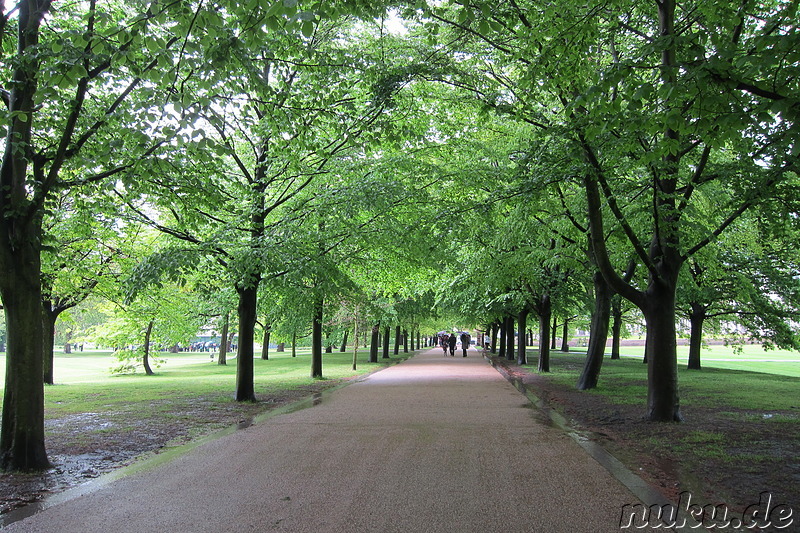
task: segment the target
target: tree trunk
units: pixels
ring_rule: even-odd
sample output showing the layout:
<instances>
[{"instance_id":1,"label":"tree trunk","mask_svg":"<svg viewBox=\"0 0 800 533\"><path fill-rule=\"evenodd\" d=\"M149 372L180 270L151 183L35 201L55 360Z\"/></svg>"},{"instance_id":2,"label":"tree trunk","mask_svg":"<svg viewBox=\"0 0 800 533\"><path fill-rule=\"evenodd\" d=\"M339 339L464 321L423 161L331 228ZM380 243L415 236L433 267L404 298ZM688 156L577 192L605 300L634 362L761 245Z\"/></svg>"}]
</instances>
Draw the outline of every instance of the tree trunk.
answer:
<instances>
[{"instance_id":1,"label":"tree trunk","mask_svg":"<svg viewBox=\"0 0 800 533\"><path fill-rule=\"evenodd\" d=\"M611 306L613 319L612 326L612 340L611 359L616 360L620 359L620 346L622 322L622 306L621 297L617 295L612 297L612 302Z\"/></svg>"},{"instance_id":2,"label":"tree trunk","mask_svg":"<svg viewBox=\"0 0 800 533\"><path fill-rule=\"evenodd\" d=\"M577 384L577 390L587 390L595 388L599 380L599 376L603 360L605 347L607 340L612 291L599 272L595 272L593 277L594 285L594 309L591 317L590 332L586 358L583 370Z\"/></svg>"},{"instance_id":3,"label":"tree trunk","mask_svg":"<svg viewBox=\"0 0 800 533\"><path fill-rule=\"evenodd\" d=\"M229 329L230 318L228 313L226 313L223 322L222 330L220 335L221 339L218 355L217 365L227 365L228 342L227 341Z\"/></svg>"},{"instance_id":4,"label":"tree trunk","mask_svg":"<svg viewBox=\"0 0 800 533\"><path fill-rule=\"evenodd\" d=\"M706 318L706 308L696 303L691 303L690 324L690 333L688 369L697 370L701 370L701 353L703 330L703 325Z\"/></svg>"},{"instance_id":5,"label":"tree trunk","mask_svg":"<svg viewBox=\"0 0 800 533\"><path fill-rule=\"evenodd\" d=\"M265 326L264 328L262 345L262 349L261 360L269 360L269 346L271 333L271 329L269 326Z\"/></svg>"},{"instance_id":6,"label":"tree trunk","mask_svg":"<svg viewBox=\"0 0 800 533\"><path fill-rule=\"evenodd\" d=\"M549 294L545 294L540 298L537 312L540 318L540 328L539 351L538 372L550 372L550 336L551 302Z\"/></svg>"},{"instance_id":7,"label":"tree trunk","mask_svg":"<svg viewBox=\"0 0 800 533\"><path fill-rule=\"evenodd\" d=\"M518 318L518 329L520 333L517 361L517 365L527 365L527 353L526 355L527 345L526 338L524 333L527 329L527 318L529 314L529 309L526 307L520 311Z\"/></svg>"},{"instance_id":8,"label":"tree trunk","mask_svg":"<svg viewBox=\"0 0 800 533\"><path fill-rule=\"evenodd\" d=\"M645 352L648 356L648 409L647 418L652 421L682 421L679 407L675 319L675 285L653 281L648 289L647 306L643 310L647 327L647 336Z\"/></svg>"},{"instance_id":9,"label":"tree trunk","mask_svg":"<svg viewBox=\"0 0 800 533\"><path fill-rule=\"evenodd\" d=\"M408 330L403 329L403 349L404 353L409 353L409 335Z\"/></svg>"},{"instance_id":10,"label":"tree trunk","mask_svg":"<svg viewBox=\"0 0 800 533\"><path fill-rule=\"evenodd\" d=\"M347 329L344 333L342 343L340 347L340 352L342 353L346 352L346 348L348 339L348 333ZM357 347L358 342L357 338L354 333L354 342Z\"/></svg>"},{"instance_id":11,"label":"tree trunk","mask_svg":"<svg viewBox=\"0 0 800 533\"><path fill-rule=\"evenodd\" d=\"M505 358L506 356L507 340L508 336L507 327L507 322L505 316L500 322L498 326L499 334L499 347L497 355L500 358Z\"/></svg>"},{"instance_id":12,"label":"tree trunk","mask_svg":"<svg viewBox=\"0 0 800 533\"><path fill-rule=\"evenodd\" d=\"M490 350L494 355L497 351L498 337L498 333L499 325L496 321L491 325L490 344Z\"/></svg>"},{"instance_id":13,"label":"tree trunk","mask_svg":"<svg viewBox=\"0 0 800 533\"><path fill-rule=\"evenodd\" d=\"M0 232L0 264L3 268L0 284L6 320L6 377L2 410L2 428L0 432L0 468L6 471L28 471L43 470L51 467L45 451L44 415L43 355L43 330L38 239L22 243L17 249L8 242L10 237L7 224L0 222L3 226Z\"/></svg>"},{"instance_id":14,"label":"tree trunk","mask_svg":"<svg viewBox=\"0 0 800 533\"><path fill-rule=\"evenodd\" d=\"M45 448L44 415L42 290L41 275L42 220L45 198L37 197L29 202L29 191L40 187L33 185L29 175L31 128L37 86L39 30L49 2L40 1L17 2L16 24L18 37L17 60L12 58L13 78L4 84L8 89L8 119L4 129L6 135L5 150L0 171L0 293L5 312L7 337L6 370L0 434L0 468L4 470L33 471L50 467Z\"/></svg>"},{"instance_id":15,"label":"tree trunk","mask_svg":"<svg viewBox=\"0 0 800 533\"><path fill-rule=\"evenodd\" d=\"M59 312L53 308L52 302L46 301L43 305L43 379L44 383L50 385L54 384L54 355L55 325Z\"/></svg>"},{"instance_id":16,"label":"tree trunk","mask_svg":"<svg viewBox=\"0 0 800 533\"><path fill-rule=\"evenodd\" d=\"M379 324L374 324L371 330L371 339L370 346L369 363L378 363L378 356L380 333L380 328Z\"/></svg>"},{"instance_id":17,"label":"tree trunk","mask_svg":"<svg viewBox=\"0 0 800 533\"><path fill-rule=\"evenodd\" d=\"M508 338L506 342L506 356L507 360L512 361L515 359L516 355L514 348L515 344L515 321L513 315L509 314L506 318L506 325L508 334Z\"/></svg>"},{"instance_id":18,"label":"tree trunk","mask_svg":"<svg viewBox=\"0 0 800 533\"><path fill-rule=\"evenodd\" d=\"M557 340L556 336L557 326L557 317L553 316L552 327L550 330L551 332L550 348L553 352L556 350Z\"/></svg>"},{"instance_id":19,"label":"tree trunk","mask_svg":"<svg viewBox=\"0 0 800 533\"><path fill-rule=\"evenodd\" d=\"M562 328L562 336L561 351L567 353L565 352L569 352L569 347L568 340L569 330L568 325L570 320L564 317L564 322Z\"/></svg>"},{"instance_id":20,"label":"tree trunk","mask_svg":"<svg viewBox=\"0 0 800 533\"><path fill-rule=\"evenodd\" d=\"M154 373L151 368L149 362L150 343L152 331L154 324L154 320L151 319L148 324L146 329L144 341L143 365L145 372L145 374L149 376L154 375Z\"/></svg>"},{"instance_id":21,"label":"tree trunk","mask_svg":"<svg viewBox=\"0 0 800 533\"><path fill-rule=\"evenodd\" d=\"M383 352L382 359L389 359L390 357L389 350L390 352L390 327L385 325L384 330L382 348L383 348Z\"/></svg>"},{"instance_id":22,"label":"tree trunk","mask_svg":"<svg viewBox=\"0 0 800 533\"><path fill-rule=\"evenodd\" d=\"M296 357L297 337L297 333L293 331L292 336L291 349L292 357L294 358Z\"/></svg>"},{"instance_id":23,"label":"tree trunk","mask_svg":"<svg viewBox=\"0 0 800 533\"><path fill-rule=\"evenodd\" d=\"M322 337L323 317L324 303L322 297L317 297L314 309L314 315L312 325L312 365L311 378L320 379L323 377L322 368Z\"/></svg>"},{"instance_id":24,"label":"tree trunk","mask_svg":"<svg viewBox=\"0 0 800 533\"><path fill-rule=\"evenodd\" d=\"M258 282L247 288L236 287L239 298L238 311L239 350L237 360L236 389L235 399L240 402L244 401L257 402L254 390L254 343L255 327L257 316L257 302ZM222 337L225 343L226 337Z\"/></svg>"},{"instance_id":25,"label":"tree trunk","mask_svg":"<svg viewBox=\"0 0 800 533\"><path fill-rule=\"evenodd\" d=\"M399 349L401 341L401 326L397 325L395 331L395 338L394 351L394 355L399 355Z\"/></svg>"}]
</instances>

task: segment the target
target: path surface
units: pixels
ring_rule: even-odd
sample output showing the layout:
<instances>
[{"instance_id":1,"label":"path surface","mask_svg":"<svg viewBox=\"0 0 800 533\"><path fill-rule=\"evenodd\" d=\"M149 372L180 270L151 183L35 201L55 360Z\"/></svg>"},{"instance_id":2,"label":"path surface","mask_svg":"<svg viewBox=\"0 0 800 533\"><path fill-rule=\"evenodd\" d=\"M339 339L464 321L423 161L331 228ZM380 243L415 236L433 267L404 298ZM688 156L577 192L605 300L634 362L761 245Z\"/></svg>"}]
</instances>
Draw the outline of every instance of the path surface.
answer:
<instances>
[{"instance_id":1,"label":"path surface","mask_svg":"<svg viewBox=\"0 0 800 533\"><path fill-rule=\"evenodd\" d=\"M560 429L548 424L543 414L472 349L469 357L443 357L438 349L428 351L325 396L317 406L269 418L239 431L203 444L167 463L128 475L90 490L74 491L65 501L3 528L9 532L83 533L278 532L350 533L497 532L619 532L621 506L638 502L634 496Z\"/></svg>"}]
</instances>

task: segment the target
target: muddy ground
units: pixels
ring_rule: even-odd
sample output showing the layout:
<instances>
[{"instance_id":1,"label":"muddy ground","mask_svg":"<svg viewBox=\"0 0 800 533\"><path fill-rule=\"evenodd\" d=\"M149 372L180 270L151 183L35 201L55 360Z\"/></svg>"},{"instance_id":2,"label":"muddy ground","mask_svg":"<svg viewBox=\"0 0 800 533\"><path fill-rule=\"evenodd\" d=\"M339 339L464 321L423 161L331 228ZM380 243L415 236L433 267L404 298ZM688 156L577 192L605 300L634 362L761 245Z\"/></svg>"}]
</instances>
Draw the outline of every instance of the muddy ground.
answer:
<instances>
[{"instance_id":1,"label":"muddy ground","mask_svg":"<svg viewBox=\"0 0 800 533\"><path fill-rule=\"evenodd\" d=\"M611 405L602 397L555 384L546 378L503 359L494 358L494 363L512 378L522 383L549 406L563 415L571 426L602 445L630 468L675 502L682 491L689 491L700 505L724 503L732 509L741 510L758 501L761 492L770 492L778 503L785 503L800 511L800 461L798 454L800 439L800 424L763 420L760 413L742 413L732 416L730 408L722 411L696 406L686 407L687 421L680 424L661 424L644 421L642 405ZM190 405L177 408L166 400L126 413L89 413L47 421L47 448L54 467L43 474L0 474L0 514L64 490L149 455L248 420L261 413L305 398L339 383L321 382L301 389L276 393L255 404L231 402L223 405L199 398ZM794 421L800 412L770 414ZM713 442L698 442L698 436L709 435Z\"/></svg>"}]
</instances>

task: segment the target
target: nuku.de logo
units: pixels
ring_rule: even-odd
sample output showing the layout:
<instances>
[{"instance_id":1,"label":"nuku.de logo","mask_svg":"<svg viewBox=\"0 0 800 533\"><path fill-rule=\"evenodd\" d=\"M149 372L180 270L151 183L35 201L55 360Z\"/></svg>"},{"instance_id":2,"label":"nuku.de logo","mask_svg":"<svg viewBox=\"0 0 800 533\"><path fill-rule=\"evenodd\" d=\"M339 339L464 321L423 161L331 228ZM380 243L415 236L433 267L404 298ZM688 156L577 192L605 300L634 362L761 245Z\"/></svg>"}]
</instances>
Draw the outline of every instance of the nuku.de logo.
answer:
<instances>
[{"instance_id":1,"label":"nuku.de logo","mask_svg":"<svg viewBox=\"0 0 800 533\"><path fill-rule=\"evenodd\" d=\"M760 492L759 502L748 506L740 516L730 511L725 504L708 504L703 506L692 502L692 493L685 491L680 493L677 505L669 504L655 504L648 506L642 503L623 505L619 525L620 529L671 528L706 528L740 530L763 530L770 527L780 530L791 526L794 522L792 506L782 503L774 503L771 492Z\"/></svg>"}]
</instances>

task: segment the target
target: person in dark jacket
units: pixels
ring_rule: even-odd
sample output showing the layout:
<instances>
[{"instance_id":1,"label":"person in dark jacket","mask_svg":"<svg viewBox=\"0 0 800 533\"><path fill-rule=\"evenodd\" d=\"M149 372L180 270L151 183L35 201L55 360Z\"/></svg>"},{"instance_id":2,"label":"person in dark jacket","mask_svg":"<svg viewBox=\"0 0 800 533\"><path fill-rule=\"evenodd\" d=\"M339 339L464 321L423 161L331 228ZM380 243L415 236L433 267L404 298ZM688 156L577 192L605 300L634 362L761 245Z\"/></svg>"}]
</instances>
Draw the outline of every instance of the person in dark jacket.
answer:
<instances>
[{"instance_id":1,"label":"person in dark jacket","mask_svg":"<svg viewBox=\"0 0 800 533\"><path fill-rule=\"evenodd\" d=\"M452 356L454 356L455 347L457 343L457 338L454 332L449 337L448 342L450 354Z\"/></svg>"},{"instance_id":2,"label":"person in dark jacket","mask_svg":"<svg viewBox=\"0 0 800 533\"><path fill-rule=\"evenodd\" d=\"M467 357L467 350L470 345L471 339L470 335L466 332L462 332L460 336L461 346L463 354L463 357Z\"/></svg>"}]
</instances>

